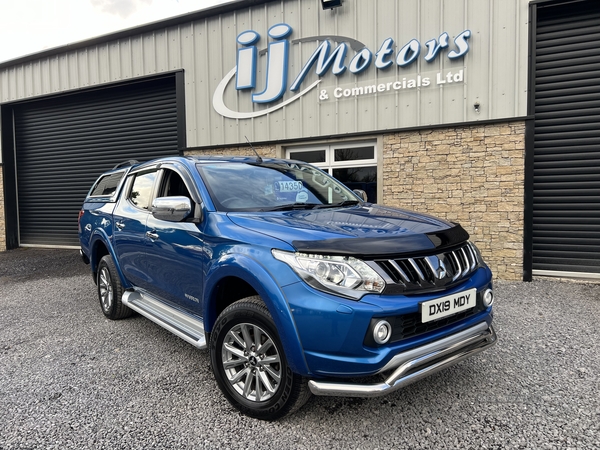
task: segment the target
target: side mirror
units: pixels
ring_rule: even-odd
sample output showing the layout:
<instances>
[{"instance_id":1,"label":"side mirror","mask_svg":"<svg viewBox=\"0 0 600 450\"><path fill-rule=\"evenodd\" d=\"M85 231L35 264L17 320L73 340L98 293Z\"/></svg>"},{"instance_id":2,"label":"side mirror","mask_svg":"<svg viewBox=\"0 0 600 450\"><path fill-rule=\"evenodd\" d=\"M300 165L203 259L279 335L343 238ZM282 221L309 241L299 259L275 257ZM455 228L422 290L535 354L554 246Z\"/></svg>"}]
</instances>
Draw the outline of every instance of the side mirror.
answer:
<instances>
[{"instance_id":1,"label":"side mirror","mask_svg":"<svg viewBox=\"0 0 600 450\"><path fill-rule=\"evenodd\" d=\"M368 200L368 197L366 192L364 190L358 189L354 189L353 192L360 198L365 202L369 201Z\"/></svg>"},{"instance_id":2,"label":"side mirror","mask_svg":"<svg viewBox=\"0 0 600 450\"><path fill-rule=\"evenodd\" d=\"M156 219L173 222L179 222L189 217L192 211L192 206L191 201L189 198L181 196L176 196L172 197L163 197L155 198L152 204L151 212Z\"/></svg>"}]
</instances>

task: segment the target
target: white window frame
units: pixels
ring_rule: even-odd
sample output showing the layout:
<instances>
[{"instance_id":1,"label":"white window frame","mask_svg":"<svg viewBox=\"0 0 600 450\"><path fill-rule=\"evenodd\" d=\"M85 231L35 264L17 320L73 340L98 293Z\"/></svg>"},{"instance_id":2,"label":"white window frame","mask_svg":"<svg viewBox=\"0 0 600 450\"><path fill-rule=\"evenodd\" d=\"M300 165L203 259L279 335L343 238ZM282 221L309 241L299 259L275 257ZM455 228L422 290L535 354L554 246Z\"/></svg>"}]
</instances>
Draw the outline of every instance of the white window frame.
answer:
<instances>
[{"instance_id":1,"label":"white window frame","mask_svg":"<svg viewBox=\"0 0 600 450\"><path fill-rule=\"evenodd\" d=\"M370 140L366 141L341 142L332 144L318 144L305 146L291 147L286 148L286 159L296 159L292 153L297 152L325 150L325 162L319 163L310 163L313 165L320 168L328 173L332 175L333 169L372 166L376 166L379 173L378 160L378 155L377 140ZM374 157L371 159L364 159L340 161L335 161L335 150L340 149L347 149L365 147L372 146Z\"/></svg>"},{"instance_id":2,"label":"white window frame","mask_svg":"<svg viewBox=\"0 0 600 450\"><path fill-rule=\"evenodd\" d=\"M328 143L292 146L285 148L285 159L298 159L292 153L297 152L325 150L325 162L317 163L310 163L333 176L333 170L338 169L368 167L376 167L377 177L377 201L381 202L383 192L380 162L382 157L380 153L381 141L378 137L377 139L372 139L356 141L340 141L333 143ZM369 159L363 159L339 161L335 161L335 151L339 149L351 149L361 147L373 147L373 158Z\"/></svg>"}]
</instances>

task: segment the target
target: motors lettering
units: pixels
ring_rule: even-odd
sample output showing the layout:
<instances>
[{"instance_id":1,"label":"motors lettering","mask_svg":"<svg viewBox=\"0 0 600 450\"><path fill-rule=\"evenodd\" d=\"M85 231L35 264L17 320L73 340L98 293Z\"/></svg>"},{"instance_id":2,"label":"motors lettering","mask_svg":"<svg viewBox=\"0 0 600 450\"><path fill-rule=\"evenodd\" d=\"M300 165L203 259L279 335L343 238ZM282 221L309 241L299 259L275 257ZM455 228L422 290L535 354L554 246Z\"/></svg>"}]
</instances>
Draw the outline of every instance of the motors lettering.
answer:
<instances>
[{"instance_id":1,"label":"motors lettering","mask_svg":"<svg viewBox=\"0 0 600 450\"><path fill-rule=\"evenodd\" d=\"M314 40L321 43L305 63L289 88L292 92L297 92L306 77L313 67L318 76L322 77L330 70L336 77L344 74L347 70L353 74L358 74L369 68L373 61L377 70L384 70L394 65L404 68L416 62L421 52L421 43L416 39L411 40L396 52L393 38L385 39L375 54L364 45L348 62L346 57L352 46L348 38L337 37L340 41L334 50L328 36L315 36ZM290 64L290 42L288 38L292 33L292 27L284 22L270 27L267 34L274 40L268 44L268 56L265 87L261 93L252 93L252 102L257 103L270 103L282 98L287 88L288 71ZM237 53L236 90L253 90L257 87L256 78L259 54L257 44L260 39L260 34L252 29L238 34L237 41L240 46ZM424 43L427 50L424 60L429 63L435 60L442 49L449 48L449 34L445 31L436 39L431 39ZM447 57L452 61L464 56L469 50L470 30L464 30L454 40L456 49L448 52ZM437 73L437 84L442 84L462 81L462 70L460 75L446 74L443 78L441 73ZM401 82L390 83L397 90L401 86ZM428 86L430 82L427 77L423 85ZM311 38L302 38L302 43ZM381 92L378 86L376 91Z\"/></svg>"}]
</instances>

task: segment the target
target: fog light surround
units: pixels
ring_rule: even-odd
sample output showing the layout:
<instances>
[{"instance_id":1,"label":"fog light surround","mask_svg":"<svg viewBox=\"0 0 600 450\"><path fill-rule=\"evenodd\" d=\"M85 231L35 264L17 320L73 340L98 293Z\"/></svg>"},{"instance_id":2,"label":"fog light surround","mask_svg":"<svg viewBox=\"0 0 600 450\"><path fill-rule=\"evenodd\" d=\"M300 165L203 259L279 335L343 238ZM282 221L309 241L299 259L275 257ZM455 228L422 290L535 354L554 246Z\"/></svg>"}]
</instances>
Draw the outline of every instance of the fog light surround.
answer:
<instances>
[{"instance_id":1,"label":"fog light surround","mask_svg":"<svg viewBox=\"0 0 600 450\"><path fill-rule=\"evenodd\" d=\"M485 307L488 307L492 305L494 301L494 295L492 290L490 289L488 289L484 292L483 297L483 302Z\"/></svg>"},{"instance_id":2,"label":"fog light surround","mask_svg":"<svg viewBox=\"0 0 600 450\"><path fill-rule=\"evenodd\" d=\"M373 329L373 337L376 343L381 345L386 343L390 340L392 333L392 328L389 322L385 320L381 320L377 322Z\"/></svg>"}]
</instances>

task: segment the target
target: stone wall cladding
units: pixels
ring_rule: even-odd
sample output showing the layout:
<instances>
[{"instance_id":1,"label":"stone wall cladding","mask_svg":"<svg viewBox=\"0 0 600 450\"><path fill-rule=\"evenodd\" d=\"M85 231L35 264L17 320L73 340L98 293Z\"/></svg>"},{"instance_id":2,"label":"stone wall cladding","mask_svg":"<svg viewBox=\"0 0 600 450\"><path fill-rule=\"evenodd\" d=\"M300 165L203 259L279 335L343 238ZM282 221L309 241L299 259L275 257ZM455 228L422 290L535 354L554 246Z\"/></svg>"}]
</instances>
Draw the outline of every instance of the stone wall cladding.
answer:
<instances>
[{"instance_id":1,"label":"stone wall cladding","mask_svg":"<svg viewBox=\"0 0 600 450\"><path fill-rule=\"evenodd\" d=\"M522 280L523 266L525 122L508 122L489 125L456 127L422 131L399 132L385 135L383 139L383 204L431 214L452 221L459 222L470 234L472 240L480 249L496 278L507 280Z\"/></svg>"},{"instance_id":2,"label":"stone wall cladding","mask_svg":"<svg viewBox=\"0 0 600 450\"><path fill-rule=\"evenodd\" d=\"M499 124L394 133L383 135L383 169L382 174L383 196L382 204L415 210L460 223L470 234L497 278L507 280L521 280L523 267L525 122L511 122ZM254 156L250 147L232 147L212 150L189 150L185 155L221 155ZM254 146L262 157L279 157L276 146Z\"/></svg>"},{"instance_id":3,"label":"stone wall cladding","mask_svg":"<svg viewBox=\"0 0 600 450\"><path fill-rule=\"evenodd\" d=\"M4 193L3 188L4 184L3 179L3 170L4 170L2 165L0 165L0 251L6 251L6 233L5 212L5 208Z\"/></svg>"}]
</instances>

